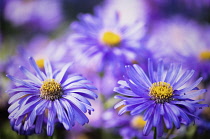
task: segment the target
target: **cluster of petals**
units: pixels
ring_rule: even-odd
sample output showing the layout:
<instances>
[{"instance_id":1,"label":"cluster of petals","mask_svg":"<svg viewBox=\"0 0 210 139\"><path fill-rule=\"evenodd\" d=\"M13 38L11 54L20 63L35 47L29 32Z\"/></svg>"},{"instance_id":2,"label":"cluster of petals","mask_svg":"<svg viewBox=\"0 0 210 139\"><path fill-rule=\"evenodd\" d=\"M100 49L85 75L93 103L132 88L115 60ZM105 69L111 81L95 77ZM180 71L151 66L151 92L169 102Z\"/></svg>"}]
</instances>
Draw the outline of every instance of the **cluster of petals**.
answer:
<instances>
[{"instance_id":1,"label":"cluster of petals","mask_svg":"<svg viewBox=\"0 0 210 139\"><path fill-rule=\"evenodd\" d=\"M9 102L10 106L8 110L10 114L9 117L12 128L18 133L21 134L29 135L34 133L39 134L42 132L42 128L46 126L47 135L50 136L54 133L55 124L59 123L63 125L66 130L70 130L75 124L77 122L82 125L89 122L89 121L85 114L83 114L87 112L91 115L91 111L94 111L88 99L96 99L97 95L92 91L97 89L92 85L90 81L80 75L74 74L69 74L68 69L71 64L66 64L61 70L57 70L53 71L52 67L49 61L46 60L44 67L45 71L41 71L36 64L35 60L30 56L29 62L35 72L35 74L31 72L24 67L20 65L20 69L27 78L22 80L17 78L10 75L6 76L15 83L15 87L7 91L10 96ZM61 96L54 100L41 97L41 87L45 81L51 79L52 79L59 83L62 89Z\"/></svg>"}]
</instances>

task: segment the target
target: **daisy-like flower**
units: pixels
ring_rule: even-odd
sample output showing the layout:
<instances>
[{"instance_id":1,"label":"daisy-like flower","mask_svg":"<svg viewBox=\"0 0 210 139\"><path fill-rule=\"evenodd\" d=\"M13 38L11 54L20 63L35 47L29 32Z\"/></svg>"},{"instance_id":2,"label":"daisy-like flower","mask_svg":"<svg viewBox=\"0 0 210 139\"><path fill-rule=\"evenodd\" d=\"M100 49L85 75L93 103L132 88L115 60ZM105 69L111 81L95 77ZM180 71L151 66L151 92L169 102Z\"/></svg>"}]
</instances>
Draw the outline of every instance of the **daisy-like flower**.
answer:
<instances>
[{"instance_id":1,"label":"daisy-like flower","mask_svg":"<svg viewBox=\"0 0 210 139\"><path fill-rule=\"evenodd\" d=\"M33 74L24 67L20 65L20 69L27 78L22 80L9 75L6 76L15 83L16 87L8 91L10 95L9 104L11 105L8 110L12 128L20 134L31 134L33 133L40 134L43 126L46 126L47 134L49 136L53 135L55 124L60 122L66 130L70 130L75 124L77 122L82 125L89 122L88 119L84 113L88 112L90 114L94 110L91 105L88 99L94 99L98 96L93 92L96 88L86 79L80 75L72 74L67 74L67 69L69 68L70 64L65 65L61 70L57 70L53 72L50 62L46 60L44 66L45 72L42 72L38 67L34 59L30 56L29 62L32 67L35 71L36 75Z\"/></svg>"},{"instance_id":2,"label":"daisy-like flower","mask_svg":"<svg viewBox=\"0 0 210 139\"><path fill-rule=\"evenodd\" d=\"M118 114L120 115L130 110L130 115L136 115L143 114L144 120L147 122L143 130L143 135L148 135L153 126L157 129L157 135L162 137L164 127L170 130L174 126L178 129L181 124L189 125L197 117L195 114L197 108L201 108L207 106L206 104L199 104L200 101L204 99L196 100L191 99L201 94L206 92L206 89L199 90L196 86L201 82L202 78L200 78L191 84L187 86L187 82L189 82L195 70L186 70L184 73L182 70L181 65L171 64L168 69L169 70L164 69L163 61L160 61L157 66L157 71L154 70L152 61L148 59L148 76L142 69L142 68L135 64L132 66L126 66L126 74L123 80L119 81L120 86L114 88L114 91L124 95L115 97L123 100L116 104L115 109L125 104L125 106L121 108Z\"/></svg>"},{"instance_id":3,"label":"daisy-like flower","mask_svg":"<svg viewBox=\"0 0 210 139\"><path fill-rule=\"evenodd\" d=\"M107 68L111 69L114 75L121 73L125 64L129 64L136 58L136 54L140 52L142 47L140 42L144 36L145 32L144 22L138 21L134 22L128 25L121 25L121 15L122 13L115 11L110 14L105 14L106 10L102 9L105 7L97 7L95 10L95 15L88 14L84 14L79 16L79 21L72 22L71 27L72 33L69 38L68 43L71 47L77 46L76 50L75 54L76 54L75 58L82 61L86 64L89 63L92 59L97 60L93 62L98 64L94 67L98 67L98 72L104 72ZM81 55L85 57L81 60Z\"/></svg>"},{"instance_id":4,"label":"daisy-like flower","mask_svg":"<svg viewBox=\"0 0 210 139\"><path fill-rule=\"evenodd\" d=\"M40 0L32 1L12 0L8 0L10 1L5 1L4 15L6 19L12 23L13 25L17 27L22 26L25 28L27 27L31 29L45 31L51 31L58 27L62 21L63 19L62 10L60 1L54 0L44 0L46 1ZM48 8L53 9L48 12L46 12L46 8ZM24 7L26 8L21 8Z\"/></svg>"},{"instance_id":5,"label":"daisy-like flower","mask_svg":"<svg viewBox=\"0 0 210 139\"><path fill-rule=\"evenodd\" d=\"M148 40L147 45L148 49L153 53L154 58L164 58L166 59L168 63L175 62L174 61L182 63L185 68L193 69L197 72L195 72L196 76L193 77L203 76L204 80L206 80L209 76L210 78L210 43L209 39L210 35L210 28L209 26L205 26L196 22L192 20L186 19L182 17L176 16L178 17L174 17L169 20L164 20L160 22L155 24L154 29L151 34L150 38Z\"/></svg>"}]
</instances>

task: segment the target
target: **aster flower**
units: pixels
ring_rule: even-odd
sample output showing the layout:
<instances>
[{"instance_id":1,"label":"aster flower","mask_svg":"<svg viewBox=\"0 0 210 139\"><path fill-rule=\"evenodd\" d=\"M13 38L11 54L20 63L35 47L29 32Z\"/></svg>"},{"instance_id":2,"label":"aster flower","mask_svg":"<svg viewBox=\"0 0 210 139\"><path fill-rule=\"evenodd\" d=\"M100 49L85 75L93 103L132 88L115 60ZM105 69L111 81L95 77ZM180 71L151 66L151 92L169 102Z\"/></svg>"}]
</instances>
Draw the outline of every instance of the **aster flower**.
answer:
<instances>
[{"instance_id":1,"label":"aster flower","mask_svg":"<svg viewBox=\"0 0 210 139\"><path fill-rule=\"evenodd\" d=\"M181 124L189 125L197 117L195 114L197 108L201 108L208 105L204 104L197 103L204 99L196 100L191 99L201 94L206 92L206 89L197 90L196 86L201 82L202 78L200 78L194 82L190 85L187 84L190 80L195 70L186 70L184 73L180 65L171 64L168 70L164 69L163 61L160 61L157 66L157 71L154 70L152 61L148 59L148 76L138 65L134 64L133 66L130 65L126 66L126 74L123 80L119 81L120 86L114 88L114 91L119 93L124 96L117 96L114 98L122 99L122 101L116 104L115 108L125 105L123 108L121 108L118 114L120 115L130 110L130 115L136 115L143 114L144 120L147 122L143 130L143 135L148 135L153 126L157 129L157 135L162 137L164 125L167 129L171 129L174 125L178 129Z\"/></svg>"},{"instance_id":2,"label":"aster flower","mask_svg":"<svg viewBox=\"0 0 210 139\"><path fill-rule=\"evenodd\" d=\"M142 138L147 139L151 139L152 137L152 132L149 132L151 133L147 136L142 135L142 130L146 123L143 119L141 115L138 115L134 116L132 118L130 117L128 118L127 116L127 122L124 126L119 129L120 130L120 134L123 138L124 139Z\"/></svg>"},{"instance_id":3,"label":"aster flower","mask_svg":"<svg viewBox=\"0 0 210 139\"><path fill-rule=\"evenodd\" d=\"M97 95L91 91L96 89L90 82L80 75L76 75L74 74L68 75L67 70L69 68L70 64L65 65L61 70L57 70L53 72L50 62L46 60L44 66L45 72L41 71L36 64L35 60L31 56L28 61L34 70L35 70L36 74L33 74L24 67L20 65L20 69L27 78L22 80L9 75L6 76L15 83L16 87L12 89L8 90L10 95L9 104L11 105L8 110L12 128L20 134L41 133L43 126L46 126L47 133L48 137L52 135L54 131L54 127L56 123L61 123L66 130L70 130L75 124L77 122L82 125L89 122L88 119L84 113L88 112L90 114L94 110L91 105L88 99L93 99L97 98Z\"/></svg>"},{"instance_id":4,"label":"aster flower","mask_svg":"<svg viewBox=\"0 0 210 139\"><path fill-rule=\"evenodd\" d=\"M61 4L59 1L55 0L44 0L46 1L40 0L32 1L12 0L7 0L9 1L5 1L4 15L7 20L11 22L14 26L19 27L19 26L28 27L31 29L45 31L49 31L53 30L57 27L58 27L61 22L63 19L62 13ZM50 8L51 10L50 9L47 13L46 11L46 8Z\"/></svg>"},{"instance_id":5,"label":"aster flower","mask_svg":"<svg viewBox=\"0 0 210 139\"><path fill-rule=\"evenodd\" d=\"M177 16L177 17L170 18L170 20L164 20L160 22L155 24L154 29L151 33L146 46L151 51L155 58L164 58L166 59L168 63L174 62L178 62L183 63L183 67L193 69L197 72L195 77L201 76L205 79L207 79L210 74L210 42L208 38L209 38L210 30L209 26L204 26L200 24L197 22Z\"/></svg>"},{"instance_id":6,"label":"aster flower","mask_svg":"<svg viewBox=\"0 0 210 139\"><path fill-rule=\"evenodd\" d=\"M112 70L110 71L115 75L122 73L124 65L132 62L136 57L137 53L143 49L140 42L144 36L145 32L144 23L140 21L132 22L132 24L125 25L121 25L121 16L119 12L115 11L109 14L105 14L105 10L101 7L97 7L95 10L95 15L85 14L79 15L79 21L72 22L71 27L72 33L69 38L68 44L76 49L73 50L76 55L75 59L84 63L85 64L93 62L98 69L98 72L105 72L107 68ZM77 45L77 48L73 47Z\"/></svg>"},{"instance_id":7,"label":"aster flower","mask_svg":"<svg viewBox=\"0 0 210 139\"><path fill-rule=\"evenodd\" d=\"M9 59L6 66L6 72L12 74L24 75L20 72L22 71L17 71L16 68L17 66L25 64L24 65L29 68L28 57L32 55L35 60L38 67L42 70L44 70L44 61L48 59L51 61L51 66L57 69L58 69L62 68L64 64L68 62L67 60L70 59L70 55L68 54L67 56L66 46L63 42L62 38L58 38L55 40L50 40L49 37L48 37L44 35L37 35L31 39L25 44L19 44L16 51L15 55L11 56L13 57L7 58Z\"/></svg>"}]
</instances>

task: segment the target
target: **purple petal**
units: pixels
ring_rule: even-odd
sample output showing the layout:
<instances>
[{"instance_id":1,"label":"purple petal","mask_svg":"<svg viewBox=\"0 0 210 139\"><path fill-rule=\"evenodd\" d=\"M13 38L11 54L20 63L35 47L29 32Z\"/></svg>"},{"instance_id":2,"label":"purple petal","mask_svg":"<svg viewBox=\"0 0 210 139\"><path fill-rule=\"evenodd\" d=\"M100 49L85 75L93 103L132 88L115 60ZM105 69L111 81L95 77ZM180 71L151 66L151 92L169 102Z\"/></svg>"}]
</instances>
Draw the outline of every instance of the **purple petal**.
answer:
<instances>
[{"instance_id":1,"label":"purple petal","mask_svg":"<svg viewBox=\"0 0 210 139\"><path fill-rule=\"evenodd\" d=\"M47 124L47 134L48 136L52 136L54 131L54 126L56 114L55 108L53 104L54 103L50 101L48 108Z\"/></svg>"},{"instance_id":2,"label":"purple petal","mask_svg":"<svg viewBox=\"0 0 210 139\"><path fill-rule=\"evenodd\" d=\"M153 126L158 127L160 126L158 125L160 121L161 116L160 115L160 104L158 104L157 103L156 108L154 111L153 124Z\"/></svg>"},{"instance_id":3,"label":"purple petal","mask_svg":"<svg viewBox=\"0 0 210 139\"><path fill-rule=\"evenodd\" d=\"M177 80L178 76L179 77L181 70L181 64L177 65L176 65L174 70L173 71L172 75L173 73L173 75L171 79L168 83L172 86L173 86L173 85Z\"/></svg>"},{"instance_id":4,"label":"purple petal","mask_svg":"<svg viewBox=\"0 0 210 139\"><path fill-rule=\"evenodd\" d=\"M133 115L141 114L144 110L146 110L151 104L152 106L151 101L147 101L149 102L146 102L142 104L141 104L132 110L130 114Z\"/></svg>"},{"instance_id":5,"label":"purple petal","mask_svg":"<svg viewBox=\"0 0 210 139\"><path fill-rule=\"evenodd\" d=\"M73 97L69 95L65 96L64 98L68 100L74 105L79 108L79 109L85 113L87 112L87 109L86 108L80 101Z\"/></svg>"},{"instance_id":6,"label":"purple petal","mask_svg":"<svg viewBox=\"0 0 210 139\"><path fill-rule=\"evenodd\" d=\"M151 81L151 83L155 82L154 77L153 63L152 63L151 59L148 59L148 71L149 77Z\"/></svg>"},{"instance_id":7,"label":"purple petal","mask_svg":"<svg viewBox=\"0 0 210 139\"><path fill-rule=\"evenodd\" d=\"M71 97L72 96L76 98L82 102L87 103L85 104L91 105L91 103L84 97L80 95L75 93L71 93Z\"/></svg>"},{"instance_id":8,"label":"purple petal","mask_svg":"<svg viewBox=\"0 0 210 139\"><path fill-rule=\"evenodd\" d=\"M170 64L170 66L168 70L167 71L166 78L165 76L165 81L163 82L170 82L172 78L173 74L174 74L176 73L172 71L174 71L175 65L174 64Z\"/></svg>"},{"instance_id":9,"label":"purple petal","mask_svg":"<svg viewBox=\"0 0 210 139\"><path fill-rule=\"evenodd\" d=\"M66 112L61 105L59 100L55 100L54 103L55 108L57 113L58 119L63 125L66 130L70 130L72 126L71 127L70 121L66 113Z\"/></svg>"},{"instance_id":10,"label":"purple petal","mask_svg":"<svg viewBox=\"0 0 210 139\"><path fill-rule=\"evenodd\" d=\"M190 93L186 94L187 95L183 95L180 97L184 99L185 97L186 99L189 98L193 98L207 92L207 90L205 89L204 89Z\"/></svg>"},{"instance_id":11,"label":"purple petal","mask_svg":"<svg viewBox=\"0 0 210 139\"><path fill-rule=\"evenodd\" d=\"M129 88L129 86L126 81L122 80L119 80L117 83L124 87Z\"/></svg>"},{"instance_id":12,"label":"purple petal","mask_svg":"<svg viewBox=\"0 0 210 139\"><path fill-rule=\"evenodd\" d=\"M69 90L64 90L64 93L71 93L72 92L81 94L85 94L89 96L93 99L97 98L98 96L93 92L87 89L71 89Z\"/></svg>"},{"instance_id":13,"label":"purple petal","mask_svg":"<svg viewBox=\"0 0 210 139\"><path fill-rule=\"evenodd\" d=\"M121 94L128 96L132 96L136 97L134 96L138 97L138 95L132 92L134 91L123 88L119 87L115 87L113 91L114 91Z\"/></svg>"},{"instance_id":14,"label":"purple petal","mask_svg":"<svg viewBox=\"0 0 210 139\"><path fill-rule=\"evenodd\" d=\"M42 126L44 119L44 114L40 115L38 115L36 121L35 130L36 134L40 134L42 130Z\"/></svg>"},{"instance_id":15,"label":"purple petal","mask_svg":"<svg viewBox=\"0 0 210 139\"><path fill-rule=\"evenodd\" d=\"M152 84L148 77L143 70L143 69L136 64L133 65L134 68L138 74L137 76L141 79L141 81L145 82L145 85L148 87L150 87ZM140 76L139 77L139 75L140 75Z\"/></svg>"},{"instance_id":16,"label":"purple petal","mask_svg":"<svg viewBox=\"0 0 210 139\"><path fill-rule=\"evenodd\" d=\"M143 135L146 135L147 136L151 130L152 128L152 123L153 119L152 115L150 119L148 119L148 122L147 120L146 124L143 130Z\"/></svg>"},{"instance_id":17,"label":"purple petal","mask_svg":"<svg viewBox=\"0 0 210 139\"><path fill-rule=\"evenodd\" d=\"M171 117L169 116L167 111L165 111L163 116L164 122L166 126L167 129L171 129L173 125L173 123Z\"/></svg>"},{"instance_id":18,"label":"purple petal","mask_svg":"<svg viewBox=\"0 0 210 139\"><path fill-rule=\"evenodd\" d=\"M161 61L163 60L159 61L157 69L157 80L159 81L163 81L164 80L163 77L164 73L163 75L164 69L163 61Z\"/></svg>"},{"instance_id":19,"label":"purple petal","mask_svg":"<svg viewBox=\"0 0 210 139\"><path fill-rule=\"evenodd\" d=\"M41 85L42 83L42 81L30 72L24 67L22 66L19 67L20 69L27 77L38 85Z\"/></svg>"},{"instance_id":20,"label":"purple petal","mask_svg":"<svg viewBox=\"0 0 210 139\"><path fill-rule=\"evenodd\" d=\"M183 101L171 101L171 104L174 104L178 106L183 107L183 106L187 108L190 112L195 112L196 109L195 108L193 105L193 104Z\"/></svg>"},{"instance_id":21,"label":"purple petal","mask_svg":"<svg viewBox=\"0 0 210 139\"><path fill-rule=\"evenodd\" d=\"M45 72L48 79L52 79L53 77L52 72L52 68L49 60L45 60L44 63Z\"/></svg>"},{"instance_id":22,"label":"purple petal","mask_svg":"<svg viewBox=\"0 0 210 139\"><path fill-rule=\"evenodd\" d=\"M47 100L41 100L36 106L35 108L31 113L29 117L29 121L28 119L29 123L28 122L29 126L32 126L34 123L36 116L39 115L43 114L44 110L46 110L47 104L46 106Z\"/></svg>"},{"instance_id":23,"label":"purple petal","mask_svg":"<svg viewBox=\"0 0 210 139\"><path fill-rule=\"evenodd\" d=\"M18 118L18 117L23 115L33 110L33 109L38 102L39 101L42 99L38 98L37 99L28 103L22 107L20 109L18 113L17 112L14 118Z\"/></svg>"},{"instance_id":24,"label":"purple petal","mask_svg":"<svg viewBox=\"0 0 210 139\"><path fill-rule=\"evenodd\" d=\"M32 95L31 94L31 92L20 92L16 94L11 97L8 102L9 104L13 103L13 102L18 100L19 99L24 97L30 94L30 95L33 96L35 95Z\"/></svg>"},{"instance_id":25,"label":"purple petal","mask_svg":"<svg viewBox=\"0 0 210 139\"><path fill-rule=\"evenodd\" d=\"M46 77L40 70L35 61L32 57L29 57L29 61L31 65L34 69L41 80L43 81L47 78Z\"/></svg>"},{"instance_id":26,"label":"purple petal","mask_svg":"<svg viewBox=\"0 0 210 139\"><path fill-rule=\"evenodd\" d=\"M194 70L187 70L180 78L173 86L173 87L175 90L184 85L192 76L194 74Z\"/></svg>"},{"instance_id":27,"label":"purple petal","mask_svg":"<svg viewBox=\"0 0 210 139\"><path fill-rule=\"evenodd\" d=\"M61 82L64 76L67 71L67 70L71 65L73 63L68 63L70 64L66 64L57 75L55 78L55 79L57 82Z\"/></svg>"},{"instance_id":28,"label":"purple petal","mask_svg":"<svg viewBox=\"0 0 210 139\"><path fill-rule=\"evenodd\" d=\"M75 115L71 105L68 100L61 98L61 102L63 106L67 112L71 125L74 126L75 122L74 123L75 119Z\"/></svg>"},{"instance_id":29,"label":"purple petal","mask_svg":"<svg viewBox=\"0 0 210 139\"><path fill-rule=\"evenodd\" d=\"M20 85L23 85L33 89L37 89L37 88L28 83L23 81L23 80L18 79L10 75L6 75L9 79L16 83Z\"/></svg>"},{"instance_id":30,"label":"purple petal","mask_svg":"<svg viewBox=\"0 0 210 139\"><path fill-rule=\"evenodd\" d=\"M34 93L38 91L40 89L36 88L36 90L35 90L31 88L21 87L16 88L5 91L10 94L20 92L27 92Z\"/></svg>"},{"instance_id":31,"label":"purple petal","mask_svg":"<svg viewBox=\"0 0 210 139\"><path fill-rule=\"evenodd\" d=\"M71 77L70 77L65 81L62 83L63 88L64 87L69 84L80 81L85 79L85 78L79 75L75 75Z\"/></svg>"},{"instance_id":32,"label":"purple petal","mask_svg":"<svg viewBox=\"0 0 210 139\"><path fill-rule=\"evenodd\" d=\"M180 122L178 118L171 109L171 108L166 105L164 105L165 107L165 111L167 111L168 116L171 117L172 121L173 119L173 122L177 129L181 128L180 127Z\"/></svg>"},{"instance_id":33,"label":"purple petal","mask_svg":"<svg viewBox=\"0 0 210 139\"><path fill-rule=\"evenodd\" d=\"M75 117L76 120L79 124L84 125L84 124L89 122L88 118L87 118L85 114L84 116L84 113L76 107L77 106L72 105L74 111Z\"/></svg>"},{"instance_id":34,"label":"purple petal","mask_svg":"<svg viewBox=\"0 0 210 139\"><path fill-rule=\"evenodd\" d=\"M162 137L163 133L163 129L164 131L163 127L163 123L160 119L160 121L157 125L156 127L157 131L157 133L158 137Z\"/></svg>"},{"instance_id":35,"label":"purple petal","mask_svg":"<svg viewBox=\"0 0 210 139\"><path fill-rule=\"evenodd\" d=\"M189 86L191 87L187 87L181 90L179 90L179 95L183 94L184 93L188 92L192 90L197 86L198 86L202 79L202 77L199 78L199 79L194 82L194 83Z\"/></svg>"}]
</instances>

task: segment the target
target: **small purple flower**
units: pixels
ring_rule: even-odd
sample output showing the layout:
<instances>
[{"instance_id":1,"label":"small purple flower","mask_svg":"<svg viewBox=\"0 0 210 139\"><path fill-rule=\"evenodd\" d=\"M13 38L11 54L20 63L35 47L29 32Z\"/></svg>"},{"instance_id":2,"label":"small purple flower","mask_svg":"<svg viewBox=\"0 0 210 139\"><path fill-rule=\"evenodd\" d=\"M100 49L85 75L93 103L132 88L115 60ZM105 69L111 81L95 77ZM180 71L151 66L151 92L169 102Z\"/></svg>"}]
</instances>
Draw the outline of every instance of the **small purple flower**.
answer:
<instances>
[{"instance_id":1,"label":"small purple flower","mask_svg":"<svg viewBox=\"0 0 210 139\"><path fill-rule=\"evenodd\" d=\"M44 68L44 61L48 59L49 60L50 60L52 67L56 68L57 69L61 69L61 67L63 67L65 63L67 63L70 58L71 60L71 55L67 54L67 51L65 43L64 44L62 38L61 38L54 40L50 40L50 38L44 35L38 35L34 37L25 44L19 44L19 48L18 46L17 49L14 55L9 58L8 58L6 66L6 72L11 74L22 75L21 71L17 71L16 68L20 65L24 65L29 68L28 57L32 56L35 59L36 63L41 70L45 69Z\"/></svg>"},{"instance_id":2,"label":"small purple flower","mask_svg":"<svg viewBox=\"0 0 210 139\"><path fill-rule=\"evenodd\" d=\"M33 74L24 67L20 65L20 69L27 79L18 79L10 75L6 76L15 83L16 87L12 89L8 90L8 92L10 95L9 104L11 105L8 110L12 128L20 134L31 134L33 133L40 134L43 126L46 126L47 135L51 137L54 131L54 127L56 123L61 123L66 130L70 130L75 124L77 122L82 125L89 122L88 119L84 113L88 112L90 114L94 110L91 105L88 99L94 99L98 96L91 90L97 90L90 82L80 75L72 74L67 74L67 70L71 64L66 64L61 70L57 70L53 71L50 63L46 59L44 66L45 72L41 71L36 64L35 60L31 56L28 61L36 73L37 74Z\"/></svg>"},{"instance_id":3,"label":"small purple flower","mask_svg":"<svg viewBox=\"0 0 210 139\"><path fill-rule=\"evenodd\" d=\"M5 18L9 21L15 26L20 27L18 26L28 27L31 29L37 30L48 31L54 30L55 28L59 26L59 25L63 19L61 8L61 3L57 0L39 0L33 1L29 0L9 0L7 1L6 1L4 13ZM46 10L46 9L51 9L47 11Z\"/></svg>"},{"instance_id":4,"label":"small purple flower","mask_svg":"<svg viewBox=\"0 0 210 139\"><path fill-rule=\"evenodd\" d=\"M200 78L194 82L190 85L186 84L191 78L194 73L194 70L190 70L182 71L181 65L171 64L168 69L164 69L163 61L160 61L157 66L157 71L154 70L152 61L150 59L148 62L148 76L142 69L142 68L135 64L132 66L126 66L126 74L123 80L119 81L120 86L114 88L114 91L119 93L124 96L115 96L115 98L122 99L122 101L116 104L115 108L125 105L123 108L121 108L118 114L121 115L129 110L131 115L136 115L143 114L144 120L147 122L143 130L143 135L148 135L153 126L157 129L157 134L160 138L163 134L164 125L167 129L171 129L174 125L178 129L182 123L183 124L188 125L197 118L195 113L197 108L201 108L207 106L206 104L201 104L197 103L204 100L203 99L197 100L190 99L206 92L206 89L197 90L197 85L201 82L202 78Z\"/></svg>"},{"instance_id":5,"label":"small purple flower","mask_svg":"<svg viewBox=\"0 0 210 139\"><path fill-rule=\"evenodd\" d=\"M201 76L206 80L210 74L210 43L209 39L210 35L210 26L206 25L205 27L197 22L187 19L177 16L179 17L174 17L169 20L163 20L155 24L154 29L155 30L151 31L150 37L147 42L147 47L152 53L155 59L163 58L166 59L168 63L175 62L183 63L181 64L186 67L184 68L194 69L197 76L194 77L198 78L196 77Z\"/></svg>"},{"instance_id":6,"label":"small purple flower","mask_svg":"<svg viewBox=\"0 0 210 139\"><path fill-rule=\"evenodd\" d=\"M111 69L111 71L114 75L118 75L122 73L124 68L124 64L130 64L137 57L137 53L141 55L143 47L141 41L145 34L145 29L144 24L146 23L140 21L132 22L133 24L121 25L120 18L121 18L120 14L116 11L111 14L105 14L105 10L101 7L97 7L95 11L95 15L85 14L79 15L79 21L72 22L71 27L72 33L69 38L68 42L70 46L75 48L76 60L85 61L84 63L90 63L92 59L94 59L95 67L97 67L98 72L103 72L108 71L105 69Z\"/></svg>"}]
</instances>

